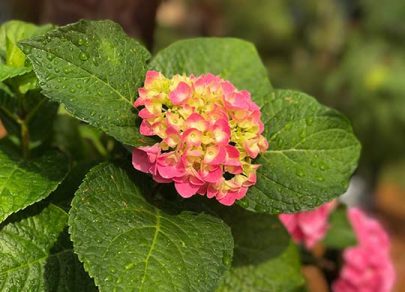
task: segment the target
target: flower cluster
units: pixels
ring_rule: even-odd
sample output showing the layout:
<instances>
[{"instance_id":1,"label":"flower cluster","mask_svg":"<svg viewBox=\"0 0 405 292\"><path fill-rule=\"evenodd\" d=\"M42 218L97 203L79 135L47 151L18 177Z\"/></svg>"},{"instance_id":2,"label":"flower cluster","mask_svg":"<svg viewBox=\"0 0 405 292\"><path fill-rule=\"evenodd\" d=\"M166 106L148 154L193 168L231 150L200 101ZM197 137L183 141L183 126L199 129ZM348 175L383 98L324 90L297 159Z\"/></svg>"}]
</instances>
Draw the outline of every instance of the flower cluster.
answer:
<instances>
[{"instance_id":1,"label":"flower cluster","mask_svg":"<svg viewBox=\"0 0 405 292\"><path fill-rule=\"evenodd\" d=\"M205 195L210 198L214 197L221 203L225 205L232 205L235 201L244 197L249 187L256 183L256 171L259 165L252 163L252 159L256 158L259 154L267 150L268 144L262 133L264 129L260 109L251 99L250 93L246 90L238 91L232 83L211 74L196 76L175 75L170 79L155 71L147 71L144 87L139 89L139 96L134 103L135 107L143 107L138 114L143 119L139 129L142 135L160 137L161 141L152 146L140 147L133 150L133 166L140 171L152 174L155 181L162 183L174 182L177 192L183 197L187 198L196 194Z\"/></svg>"},{"instance_id":2,"label":"flower cluster","mask_svg":"<svg viewBox=\"0 0 405 292\"><path fill-rule=\"evenodd\" d=\"M300 243L304 243L308 249L313 248L316 243L324 237L329 227L328 220L329 215L335 207L335 201L331 201L322 205L314 210L301 212L292 214L280 214L279 218L290 234L295 242Z\"/></svg>"},{"instance_id":3,"label":"flower cluster","mask_svg":"<svg viewBox=\"0 0 405 292\"><path fill-rule=\"evenodd\" d=\"M378 292L390 292L393 286L395 278L395 272L390 257L390 245L389 238L386 232L379 222L367 216L360 210L356 208L351 208L348 212L348 216L357 238L358 243L356 247L347 248L344 252L344 265L342 269L338 280L333 283L333 292L349 292L353 291Z\"/></svg>"}]
</instances>

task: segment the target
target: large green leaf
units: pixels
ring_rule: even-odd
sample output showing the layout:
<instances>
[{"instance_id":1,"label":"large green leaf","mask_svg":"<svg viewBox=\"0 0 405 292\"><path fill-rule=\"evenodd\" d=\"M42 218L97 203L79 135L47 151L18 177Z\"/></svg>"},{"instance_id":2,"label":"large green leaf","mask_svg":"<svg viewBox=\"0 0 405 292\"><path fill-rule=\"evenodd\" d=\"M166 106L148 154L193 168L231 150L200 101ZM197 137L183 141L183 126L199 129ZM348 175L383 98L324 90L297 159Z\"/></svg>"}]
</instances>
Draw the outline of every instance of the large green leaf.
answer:
<instances>
[{"instance_id":1,"label":"large green leaf","mask_svg":"<svg viewBox=\"0 0 405 292\"><path fill-rule=\"evenodd\" d=\"M73 253L71 245L67 236L67 232L63 232L66 226L67 220L67 213L52 204L38 213L38 208L33 208L15 216L16 220L10 222L4 226L0 226L0 291L96 291L94 285Z\"/></svg>"},{"instance_id":2,"label":"large green leaf","mask_svg":"<svg viewBox=\"0 0 405 292\"><path fill-rule=\"evenodd\" d=\"M24 94L29 90L34 89L38 87L36 76L32 72L32 68L31 63L27 62L25 54L17 46L18 41L44 33L53 27L51 25L37 26L33 24L20 21L13 20L0 25L0 56L0 69L0 81L5 81L11 85L15 90L20 92L20 94Z\"/></svg>"},{"instance_id":3,"label":"large green leaf","mask_svg":"<svg viewBox=\"0 0 405 292\"><path fill-rule=\"evenodd\" d=\"M0 223L11 214L28 206L48 196L55 189L65 176L68 170L68 162L65 156L58 152L54 151L48 151L43 155L28 161L23 160L17 151L5 143L0 143Z\"/></svg>"},{"instance_id":4,"label":"large green leaf","mask_svg":"<svg viewBox=\"0 0 405 292\"><path fill-rule=\"evenodd\" d=\"M177 42L159 52L150 64L150 68L161 72L168 77L177 74L195 74L212 73L218 75L234 83L238 89L245 89L250 91L254 100L261 106L272 88L268 78L266 69L262 63L258 54L253 44L242 40L230 38L196 38Z\"/></svg>"},{"instance_id":5,"label":"large green leaf","mask_svg":"<svg viewBox=\"0 0 405 292\"><path fill-rule=\"evenodd\" d=\"M132 104L138 87L143 83L146 67L146 62L150 56L146 49L125 34L120 26L110 21L80 21L80 22L53 30L44 35L19 43L32 62L34 70L39 80L44 94L52 100L63 103L68 111L78 118L99 128L123 143L135 146L151 142L145 137L141 136L135 122L137 116Z\"/></svg>"},{"instance_id":6,"label":"large green leaf","mask_svg":"<svg viewBox=\"0 0 405 292\"><path fill-rule=\"evenodd\" d=\"M231 270L227 272L217 291L296 291L304 285L304 279L300 271L300 262L298 253L288 234L277 218L271 215L254 213L238 208L233 207L225 212L224 220L231 226L232 232L235 242L234 258Z\"/></svg>"},{"instance_id":7,"label":"large green leaf","mask_svg":"<svg viewBox=\"0 0 405 292\"><path fill-rule=\"evenodd\" d=\"M151 205L143 197L140 190L122 169L109 164L103 164L91 169L77 192L73 201L69 219L70 232L74 245L74 249L84 263L85 268L95 280L97 286L104 291L212 291L217 285L224 272L229 268L233 247L233 242L230 230L222 221L209 215L184 212L177 214L170 214Z\"/></svg>"},{"instance_id":8,"label":"large green leaf","mask_svg":"<svg viewBox=\"0 0 405 292\"><path fill-rule=\"evenodd\" d=\"M340 195L346 190L350 177L357 166L360 152L360 145L353 133L351 126L348 120L337 112L321 105L313 98L303 93L287 90L276 90L262 107L263 119L265 126L265 135L269 143L269 148L267 152L261 155L257 162L262 165L258 171L257 184L251 188L247 195L241 203L244 207L261 212L276 213L284 213L300 211L315 207Z\"/></svg>"},{"instance_id":9,"label":"large green leaf","mask_svg":"<svg viewBox=\"0 0 405 292\"><path fill-rule=\"evenodd\" d=\"M5 23L0 26L0 50L2 50L5 55L5 64L14 67L24 67L25 65L26 58L23 52L18 48L17 43L18 41L37 35L44 33L53 27L50 25L39 26L21 21L16 20L12 20Z\"/></svg>"}]
</instances>

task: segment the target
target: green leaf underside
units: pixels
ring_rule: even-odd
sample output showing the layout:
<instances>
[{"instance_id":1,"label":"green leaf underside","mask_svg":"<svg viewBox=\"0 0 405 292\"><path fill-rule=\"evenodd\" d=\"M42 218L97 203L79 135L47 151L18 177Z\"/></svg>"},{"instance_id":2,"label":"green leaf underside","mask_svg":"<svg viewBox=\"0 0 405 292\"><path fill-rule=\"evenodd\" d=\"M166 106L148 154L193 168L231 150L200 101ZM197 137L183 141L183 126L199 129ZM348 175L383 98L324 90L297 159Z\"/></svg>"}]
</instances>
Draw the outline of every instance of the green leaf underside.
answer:
<instances>
[{"instance_id":1,"label":"green leaf underside","mask_svg":"<svg viewBox=\"0 0 405 292\"><path fill-rule=\"evenodd\" d=\"M357 241L356 236L349 221L347 217L347 212L346 208L340 208L335 211L331 214L329 221L329 229L322 243L328 248L341 249L347 248L347 247L356 245Z\"/></svg>"},{"instance_id":2,"label":"green leaf underside","mask_svg":"<svg viewBox=\"0 0 405 292\"><path fill-rule=\"evenodd\" d=\"M64 211L53 205L50 205L37 214L34 209L15 215L20 220L11 222L0 229L0 291L95 291L94 285L89 277L85 273L82 266L73 253L69 239L65 236L66 232L63 232L66 226L68 217Z\"/></svg>"},{"instance_id":3,"label":"green leaf underside","mask_svg":"<svg viewBox=\"0 0 405 292\"><path fill-rule=\"evenodd\" d=\"M68 111L78 118L100 129L125 144L136 146L147 144L152 144L149 138L141 136L135 124L137 114L132 104L135 97L137 88L143 83L146 67L146 61L151 57L146 49L125 34L120 26L110 21L80 21L80 22L53 30L44 35L19 43L32 63L44 94L52 100L63 103Z\"/></svg>"},{"instance_id":4,"label":"green leaf underside","mask_svg":"<svg viewBox=\"0 0 405 292\"><path fill-rule=\"evenodd\" d=\"M183 212L177 215L169 215L147 203L136 186L122 169L109 164L103 164L91 169L77 192L73 201L69 219L70 232L74 245L74 249L85 268L95 280L97 286L103 291L212 291L225 271L230 267L226 264L232 256L233 242L229 228L220 220L208 215Z\"/></svg>"},{"instance_id":5,"label":"green leaf underside","mask_svg":"<svg viewBox=\"0 0 405 292\"><path fill-rule=\"evenodd\" d=\"M49 151L37 158L25 162L16 151L7 146L3 142L0 145L0 223L9 215L45 198L55 189L65 176L68 170L68 163L65 156L58 152L54 151Z\"/></svg>"},{"instance_id":6,"label":"green leaf underside","mask_svg":"<svg viewBox=\"0 0 405 292\"><path fill-rule=\"evenodd\" d=\"M238 209L233 208L233 211L227 212L224 221L230 225L235 243L234 258L231 270L227 273L217 291L295 291L302 287L305 282L300 270L300 264L299 255L296 248L292 243L288 234L277 218L277 217L266 214L253 213L240 208Z\"/></svg>"},{"instance_id":7,"label":"green leaf underside","mask_svg":"<svg viewBox=\"0 0 405 292\"><path fill-rule=\"evenodd\" d=\"M205 73L212 73L230 81L240 90L244 89L251 92L253 100L259 105L264 104L265 100L272 88L267 75L267 71L262 62L253 44L242 40L230 38L199 38L179 41L160 51L154 58L150 64L150 69L162 72L166 77L170 77L176 74L190 74L199 75Z\"/></svg>"},{"instance_id":8,"label":"green leaf underside","mask_svg":"<svg viewBox=\"0 0 405 292\"><path fill-rule=\"evenodd\" d=\"M288 213L313 208L340 195L346 190L350 178L357 165L360 153L360 145L353 133L349 121L336 111L320 105L315 99L303 93L287 90L276 90L262 107L262 119L265 125L265 135L269 143L269 149L255 161L261 165L257 173L258 177L256 185L252 187L241 203L244 207L261 212L276 213Z\"/></svg>"}]
</instances>

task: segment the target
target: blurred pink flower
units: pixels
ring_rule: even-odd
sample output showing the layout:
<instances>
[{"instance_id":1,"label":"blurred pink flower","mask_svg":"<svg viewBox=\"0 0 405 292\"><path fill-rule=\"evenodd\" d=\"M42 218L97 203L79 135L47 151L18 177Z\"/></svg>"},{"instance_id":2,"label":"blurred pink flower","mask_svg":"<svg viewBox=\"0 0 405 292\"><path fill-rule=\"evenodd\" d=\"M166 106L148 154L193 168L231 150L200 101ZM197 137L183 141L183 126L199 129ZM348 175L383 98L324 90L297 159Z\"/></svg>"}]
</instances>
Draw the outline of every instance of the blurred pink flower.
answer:
<instances>
[{"instance_id":1,"label":"blurred pink flower","mask_svg":"<svg viewBox=\"0 0 405 292\"><path fill-rule=\"evenodd\" d=\"M328 219L329 215L335 206L335 201L331 201L322 205L314 210L307 211L291 214L280 214L279 218L286 228L292 237L295 242L300 243L304 243L308 249L312 248L316 243L324 237L326 233L329 226L328 223Z\"/></svg>"},{"instance_id":2,"label":"blurred pink flower","mask_svg":"<svg viewBox=\"0 0 405 292\"><path fill-rule=\"evenodd\" d=\"M343 254L344 260L344 265L341 271L340 276L333 284L332 288L334 292L388 292L392 289L395 278L395 271L392 264L389 251L390 247L389 237L384 229L377 220L370 218L359 209L355 208L351 208L348 212L348 216L358 241L357 246L346 249Z\"/></svg>"},{"instance_id":3,"label":"blurred pink flower","mask_svg":"<svg viewBox=\"0 0 405 292\"><path fill-rule=\"evenodd\" d=\"M155 181L162 183L173 182L178 193L184 198L188 198L197 194L205 195L209 198L216 198L221 204L231 205L237 200L241 199L246 195L248 188L256 183L256 171L259 165L253 163L253 159L268 149L268 142L262 134L264 130L260 109L253 101L249 92L245 90L239 91L234 85L229 82L209 73L199 76L176 75L171 78L167 78L159 72L148 70L144 86L138 90L139 95L134 104L135 107L143 107L139 112L139 116L142 120L140 127L140 134L147 136L157 136L162 139L155 145L133 148L132 163L135 169L151 174Z\"/></svg>"}]
</instances>

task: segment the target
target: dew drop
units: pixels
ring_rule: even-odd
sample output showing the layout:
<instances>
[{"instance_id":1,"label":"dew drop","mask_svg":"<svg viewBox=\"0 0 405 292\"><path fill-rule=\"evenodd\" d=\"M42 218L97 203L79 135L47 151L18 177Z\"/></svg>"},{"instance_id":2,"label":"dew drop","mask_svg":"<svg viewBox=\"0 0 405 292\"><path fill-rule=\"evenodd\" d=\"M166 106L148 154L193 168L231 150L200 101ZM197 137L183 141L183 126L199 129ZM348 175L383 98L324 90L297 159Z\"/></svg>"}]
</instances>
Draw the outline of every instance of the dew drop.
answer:
<instances>
[{"instance_id":1,"label":"dew drop","mask_svg":"<svg viewBox=\"0 0 405 292\"><path fill-rule=\"evenodd\" d=\"M304 176L304 172L301 170L297 170L296 174L298 175L296 176L303 177Z\"/></svg>"},{"instance_id":2,"label":"dew drop","mask_svg":"<svg viewBox=\"0 0 405 292\"><path fill-rule=\"evenodd\" d=\"M128 270L134 267L134 263L130 263L126 265L125 268L127 270Z\"/></svg>"},{"instance_id":3,"label":"dew drop","mask_svg":"<svg viewBox=\"0 0 405 292\"><path fill-rule=\"evenodd\" d=\"M310 117L306 119L307 126L308 125L312 125L314 121L313 117Z\"/></svg>"},{"instance_id":4,"label":"dew drop","mask_svg":"<svg viewBox=\"0 0 405 292\"><path fill-rule=\"evenodd\" d=\"M319 181L324 181L325 180L324 177L320 176L318 176L317 179Z\"/></svg>"},{"instance_id":5,"label":"dew drop","mask_svg":"<svg viewBox=\"0 0 405 292\"><path fill-rule=\"evenodd\" d=\"M83 45L85 41L81 38L78 40L78 44L80 45Z\"/></svg>"},{"instance_id":6,"label":"dew drop","mask_svg":"<svg viewBox=\"0 0 405 292\"><path fill-rule=\"evenodd\" d=\"M248 201L246 200L241 200L240 202L239 200L239 205L243 207L243 208L247 208L249 205Z\"/></svg>"},{"instance_id":7,"label":"dew drop","mask_svg":"<svg viewBox=\"0 0 405 292\"><path fill-rule=\"evenodd\" d=\"M25 54L29 54L31 51L31 47L27 46L25 46L23 47L23 51Z\"/></svg>"},{"instance_id":8,"label":"dew drop","mask_svg":"<svg viewBox=\"0 0 405 292\"><path fill-rule=\"evenodd\" d=\"M319 165L320 170L325 170L326 169L326 165L322 163Z\"/></svg>"},{"instance_id":9,"label":"dew drop","mask_svg":"<svg viewBox=\"0 0 405 292\"><path fill-rule=\"evenodd\" d=\"M47 59L50 61L52 61L55 57L53 54L49 53L47 55Z\"/></svg>"},{"instance_id":10,"label":"dew drop","mask_svg":"<svg viewBox=\"0 0 405 292\"><path fill-rule=\"evenodd\" d=\"M93 57L92 60L95 66L99 66L99 64L97 58Z\"/></svg>"},{"instance_id":11,"label":"dew drop","mask_svg":"<svg viewBox=\"0 0 405 292\"><path fill-rule=\"evenodd\" d=\"M223 259L223 264L226 266L230 266L232 261L232 259L230 255L228 254L224 254L223 258L222 261Z\"/></svg>"},{"instance_id":12,"label":"dew drop","mask_svg":"<svg viewBox=\"0 0 405 292\"><path fill-rule=\"evenodd\" d=\"M75 89L71 88L69 91L72 93L75 93Z\"/></svg>"},{"instance_id":13,"label":"dew drop","mask_svg":"<svg viewBox=\"0 0 405 292\"><path fill-rule=\"evenodd\" d=\"M88 59L88 55L87 57L86 53L82 52L82 54L81 52L79 56L80 60L85 61Z\"/></svg>"}]
</instances>

